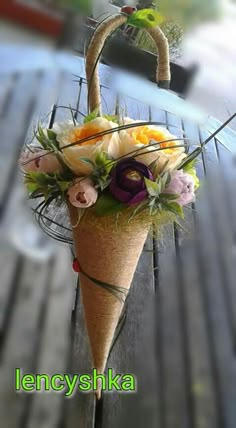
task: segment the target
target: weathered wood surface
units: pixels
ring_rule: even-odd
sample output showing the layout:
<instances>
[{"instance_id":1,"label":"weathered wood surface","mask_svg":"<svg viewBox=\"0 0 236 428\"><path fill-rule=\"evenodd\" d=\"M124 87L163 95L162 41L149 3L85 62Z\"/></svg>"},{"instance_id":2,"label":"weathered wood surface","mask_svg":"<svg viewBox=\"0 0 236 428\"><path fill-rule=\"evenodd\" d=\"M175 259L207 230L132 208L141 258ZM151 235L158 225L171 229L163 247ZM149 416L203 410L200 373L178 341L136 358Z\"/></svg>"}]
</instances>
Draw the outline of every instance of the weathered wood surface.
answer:
<instances>
[{"instance_id":1,"label":"weathered wood surface","mask_svg":"<svg viewBox=\"0 0 236 428\"><path fill-rule=\"evenodd\" d=\"M84 78L82 61L77 60L75 73L81 77L75 78L67 71L60 72L52 71L7 73L0 75L0 130L1 134L0 229L0 282L0 413L2 426L13 428L63 428L105 428L125 426L171 428L234 428L236 419L236 374L235 359L236 337L236 304L235 265L236 207L235 188L236 168L231 154L222 146L221 142L231 145L235 135L232 130L226 130L210 143L198 165L199 175L213 180L209 191L202 192L192 210L186 209L185 231L176 225L164 228L162 237L155 241L150 237L138 265L127 307L126 322L107 363L116 372L132 372L138 376L139 392L133 395L104 394L99 406L92 395L77 394L70 400L65 401L63 395L17 395L14 391L14 368L19 367L28 372L79 373L91 371L91 358L83 318L82 299L70 266L70 253L66 246L56 245L43 262L31 259L12 245L10 231L17 217L25 214L18 208L26 205L26 196L16 170L16 162L25 137L28 141L39 116L48 124L53 104L57 106L52 122L71 118L70 111L59 107L71 105L80 121L87 112L86 98L87 90ZM181 136L185 133L192 140L203 141L209 134L192 123L128 97L119 97L114 89L107 88L106 67L101 81L106 83L102 88L103 110L110 115L119 110L136 119L153 120L166 123L171 132ZM211 118L213 131L219 123Z\"/></svg>"}]
</instances>

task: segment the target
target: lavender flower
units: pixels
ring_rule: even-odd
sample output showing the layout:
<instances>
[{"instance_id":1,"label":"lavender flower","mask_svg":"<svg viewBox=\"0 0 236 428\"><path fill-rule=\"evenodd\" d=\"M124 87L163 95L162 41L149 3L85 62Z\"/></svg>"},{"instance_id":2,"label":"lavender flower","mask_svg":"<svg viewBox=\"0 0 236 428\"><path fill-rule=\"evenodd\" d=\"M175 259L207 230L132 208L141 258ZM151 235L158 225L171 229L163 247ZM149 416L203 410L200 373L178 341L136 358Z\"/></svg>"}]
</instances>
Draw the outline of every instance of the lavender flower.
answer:
<instances>
[{"instance_id":1,"label":"lavender flower","mask_svg":"<svg viewBox=\"0 0 236 428\"><path fill-rule=\"evenodd\" d=\"M186 173L182 170L178 171L173 171L171 174L171 180L169 184L165 190L164 193L173 194L179 194L179 198L175 200L180 206L184 206L196 200L195 191L195 186L194 179L190 174Z\"/></svg>"}]
</instances>

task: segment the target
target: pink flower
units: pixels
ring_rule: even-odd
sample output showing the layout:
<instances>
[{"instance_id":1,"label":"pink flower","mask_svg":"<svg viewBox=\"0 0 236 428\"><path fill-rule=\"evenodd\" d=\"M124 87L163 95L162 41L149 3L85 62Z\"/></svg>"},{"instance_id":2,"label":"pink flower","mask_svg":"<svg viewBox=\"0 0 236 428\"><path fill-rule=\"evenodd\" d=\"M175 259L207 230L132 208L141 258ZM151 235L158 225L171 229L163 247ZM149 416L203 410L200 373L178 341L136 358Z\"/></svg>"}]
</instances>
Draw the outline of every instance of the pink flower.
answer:
<instances>
[{"instance_id":1,"label":"pink flower","mask_svg":"<svg viewBox=\"0 0 236 428\"><path fill-rule=\"evenodd\" d=\"M67 194L68 194L69 200L72 205L79 208L87 208L95 204L97 200L98 197L98 193L94 186L94 185L91 179L87 178L88 179L78 179L76 180L74 185L70 187L70 188Z\"/></svg>"},{"instance_id":2,"label":"pink flower","mask_svg":"<svg viewBox=\"0 0 236 428\"><path fill-rule=\"evenodd\" d=\"M194 202L196 198L195 193L195 186L194 179L191 175L186 173L181 170L179 171L173 171L171 174L171 181L165 190L164 193L173 194L177 194L180 196L179 197L175 202L182 206L188 205L189 203Z\"/></svg>"},{"instance_id":3,"label":"pink flower","mask_svg":"<svg viewBox=\"0 0 236 428\"><path fill-rule=\"evenodd\" d=\"M23 152L20 158L20 166L25 173L32 172L42 172L50 174L51 173L57 173L62 172L62 167L56 156L53 154L48 153L48 155L46 150L40 150L34 153L29 151Z\"/></svg>"}]
</instances>

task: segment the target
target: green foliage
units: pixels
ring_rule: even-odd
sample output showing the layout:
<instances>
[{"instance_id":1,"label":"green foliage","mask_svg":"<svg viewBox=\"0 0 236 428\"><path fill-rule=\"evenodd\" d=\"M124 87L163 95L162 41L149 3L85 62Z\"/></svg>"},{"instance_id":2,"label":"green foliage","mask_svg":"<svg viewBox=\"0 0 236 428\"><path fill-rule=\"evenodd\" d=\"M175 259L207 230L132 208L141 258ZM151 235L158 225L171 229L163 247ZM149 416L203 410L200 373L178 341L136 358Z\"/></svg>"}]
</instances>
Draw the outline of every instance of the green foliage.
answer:
<instances>
[{"instance_id":1,"label":"green foliage","mask_svg":"<svg viewBox=\"0 0 236 428\"><path fill-rule=\"evenodd\" d=\"M97 108L87 116L84 119L84 124L88 123L97 118L98 116L99 118L99 108ZM104 116L101 116L109 121L119 124L119 116L115 115L102 115Z\"/></svg>"},{"instance_id":2,"label":"green foliage","mask_svg":"<svg viewBox=\"0 0 236 428\"><path fill-rule=\"evenodd\" d=\"M196 161L197 157L201 154L203 150L202 147L199 147L196 149L186 157L180 165L179 164L178 170L184 169L186 172L186 168L188 168L188 166L192 164L193 161Z\"/></svg>"},{"instance_id":3,"label":"green foliage","mask_svg":"<svg viewBox=\"0 0 236 428\"><path fill-rule=\"evenodd\" d=\"M49 3L55 7L63 8L67 10L71 10L79 12L80 14L89 15L92 13L92 0L48 0L48 4Z\"/></svg>"},{"instance_id":4,"label":"green foliage","mask_svg":"<svg viewBox=\"0 0 236 428\"><path fill-rule=\"evenodd\" d=\"M113 122L117 124L121 123L119 121L119 116L115 115L103 115L103 117L109 121Z\"/></svg>"},{"instance_id":5,"label":"green foliage","mask_svg":"<svg viewBox=\"0 0 236 428\"><path fill-rule=\"evenodd\" d=\"M149 204L148 204L150 215L155 215L159 211L163 210L167 210L183 218L184 215L182 207L175 201L179 198L179 194L173 194L163 193L168 185L171 178L169 173L165 173L163 176L159 176L156 181L152 181L146 178L145 177L145 182L146 186L149 196Z\"/></svg>"},{"instance_id":6,"label":"green foliage","mask_svg":"<svg viewBox=\"0 0 236 428\"><path fill-rule=\"evenodd\" d=\"M100 216L105 216L114 214L118 213L122 211L126 208L126 205L113 198L113 196L108 193L104 193L98 200L95 206L95 210L97 215Z\"/></svg>"},{"instance_id":7,"label":"green foliage","mask_svg":"<svg viewBox=\"0 0 236 428\"><path fill-rule=\"evenodd\" d=\"M196 162L196 159L190 162L183 168L184 172L185 172L192 176L194 180L195 188L196 191L200 186L200 181L197 175L196 169L195 167L197 160Z\"/></svg>"},{"instance_id":8,"label":"green foliage","mask_svg":"<svg viewBox=\"0 0 236 428\"><path fill-rule=\"evenodd\" d=\"M164 204L163 206L166 210L170 211L175 214L182 218L183 219L184 219L184 215L183 208L176 202L171 202L167 204Z\"/></svg>"},{"instance_id":9,"label":"green foliage","mask_svg":"<svg viewBox=\"0 0 236 428\"><path fill-rule=\"evenodd\" d=\"M71 180L67 180L60 174L48 174L41 172L28 172L25 178L25 183L31 199L34 199L40 196L43 196L47 202L49 197L54 197L56 198L66 193L70 185Z\"/></svg>"},{"instance_id":10,"label":"green foliage","mask_svg":"<svg viewBox=\"0 0 236 428\"><path fill-rule=\"evenodd\" d=\"M95 181L98 186L102 191L106 189L110 183L110 173L115 164L112 159L109 158L106 152L98 152L95 161L93 176L94 181Z\"/></svg>"},{"instance_id":11,"label":"green foliage","mask_svg":"<svg viewBox=\"0 0 236 428\"><path fill-rule=\"evenodd\" d=\"M99 108L96 109L84 118L84 124L86 124L97 118L99 115Z\"/></svg>"},{"instance_id":12,"label":"green foliage","mask_svg":"<svg viewBox=\"0 0 236 428\"><path fill-rule=\"evenodd\" d=\"M156 27L162 23L163 23L165 19L164 18L160 13L152 9L142 9L136 12L135 12L128 17L127 24L135 27L142 28L149 28Z\"/></svg>"},{"instance_id":13,"label":"green foliage","mask_svg":"<svg viewBox=\"0 0 236 428\"><path fill-rule=\"evenodd\" d=\"M218 18L221 10L221 6L222 2L219 0L185 0L183 3L183 0L155 0L155 4L157 5L159 11L169 18L173 19L177 22L181 23L182 26L189 28L196 24L198 24L208 20L212 20Z\"/></svg>"},{"instance_id":14,"label":"green foliage","mask_svg":"<svg viewBox=\"0 0 236 428\"><path fill-rule=\"evenodd\" d=\"M60 150L59 145L59 144L56 139L56 135L53 131L49 129L45 130L39 125L38 126L36 137L37 141L39 142L41 146L44 150L57 152Z\"/></svg>"}]
</instances>

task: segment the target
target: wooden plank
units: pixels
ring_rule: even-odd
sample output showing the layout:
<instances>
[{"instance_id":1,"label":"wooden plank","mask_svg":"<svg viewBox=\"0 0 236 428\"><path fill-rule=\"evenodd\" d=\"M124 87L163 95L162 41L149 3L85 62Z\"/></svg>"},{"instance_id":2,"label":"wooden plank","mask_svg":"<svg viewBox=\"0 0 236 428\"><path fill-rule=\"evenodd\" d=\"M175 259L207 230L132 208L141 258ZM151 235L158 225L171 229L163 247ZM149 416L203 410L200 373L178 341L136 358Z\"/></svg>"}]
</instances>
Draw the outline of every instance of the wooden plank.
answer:
<instances>
[{"instance_id":1,"label":"wooden plank","mask_svg":"<svg viewBox=\"0 0 236 428\"><path fill-rule=\"evenodd\" d=\"M2 243L4 250L1 255L1 265L4 276L1 289L1 303L2 307L1 314L0 330L4 330L8 318L10 313L9 309L14 297L14 287L15 283L14 279L15 271L18 265L17 263L19 255L15 249L9 245L9 240L15 244L15 234L18 235L17 241L21 243L21 250L24 251L32 252L32 247L27 249L27 232L32 235L37 226L33 224L30 215L29 209L25 208L26 196L21 175L19 173L12 182L13 192L10 197L6 214L1 225L2 239ZM27 141L32 140L33 129L36 125L36 123L41 116L43 110L45 115L45 111L49 112L52 104L55 97L58 78L58 74L52 73L49 73L37 76L38 81L37 90L34 86L36 102L32 111L33 118L32 120L33 124L29 127L29 123L25 123L25 129L28 129L27 134ZM10 154L17 162L17 159L14 150L19 153L19 147L14 146L15 141L12 141L12 146L9 154L5 146L6 153L5 158L6 162ZM11 119L12 107L9 103L9 111L6 118L6 128L11 129ZM43 242L40 236L41 231L38 231L38 245L42 246ZM7 258L13 260L10 264L5 262ZM17 218L15 215L16 208L18 212ZM13 95L12 101L15 101L15 96ZM14 172L16 169L16 165L14 165ZM21 86L21 91L25 88ZM35 247L37 246L37 242L35 242ZM46 91L47 97L44 96ZM19 122L19 127L22 126ZM23 140L20 141L23 145ZM17 95L20 97L20 93Z\"/></svg>"},{"instance_id":2,"label":"wooden plank","mask_svg":"<svg viewBox=\"0 0 236 428\"><path fill-rule=\"evenodd\" d=\"M56 70L50 70L43 72L39 73L39 79L37 91L37 96L35 108L30 122L25 142L29 144L32 140L34 132L37 130L39 122L42 127L44 126L48 126L50 119L53 106L57 101L60 89L60 85L62 80L61 74Z\"/></svg>"},{"instance_id":3,"label":"wooden plank","mask_svg":"<svg viewBox=\"0 0 236 428\"><path fill-rule=\"evenodd\" d=\"M163 412L164 423L166 427L176 427L188 426L189 422L186 377L185 365L183 329L181 313L181 305L179 292L178 273L176 262L174 229L172 225L163 228L163 240L158 241L157 246L157 257L159 269L158 271L159 289L159 306L161 325L161 343L163 379L162 384L163 403L164 407Z\"/></svg>"},{"instance_id":4,"label":"wooden plank","mask_svg":"<svg viewBox=\"0 0 236 428\"><path fill-rule=\"evenodd\" d=\"M70 254L67 248L58 245L56 248L50 292L47 303L47 308L41 334L41 341L34 367L37 373L45 373L49 374L64 373L67 369L68 357L70 350L70 324L71 312L73 304L72 300L74 292L73 282L74 283L71 265ZM61 394L39 394L34 396L29 401L24 415L25 423L29 426L40 427L44 426L57 427L61 421L63 410L63 403L64 399ZM58 73L51 72L42 76L42 92L47 92L49 96L45 99L43 96L39 97L37 109L34 116L37 121L40 118L43 123L48 126L49 122L52 122L49 115L52 103L56 101L60 81L61 85L61 91L60 100L67 101L73 92L74 86L70 75L60 77ZM75 96L73 95L71 102L73 104ZM64 110L64 116L69 115L66 109L66 115Z\"/></svg>"},{"instance_id":5,"label":"wooden plank","mask_svg":"<svg viewBox=\"0 0 236 428\"><path fill-rule=\"evenodd\" d=\"M34 365L32 362L33 354L39 351L39 361L38 366L42 372L55 370L58 365L58 372L66 372L68 357L70 336L68 330L72 305L71 296L73 292L73 280L68 278L68 273L71 269L69 260L65 261L68 267L68 271L64 266L61 257L55 267L60 273L56 272L48 304L49 308L46 312L46 284L39 289L38 305L35 309L36 302L28 301L17 294L15 298L15 313L12 317L4 351L4 356L10 352L14 355L13 348L18 349L20 345L11 330L18 331L19 338L24 335L27 339L27 331L34 337L30 347L26 341L23 343L25 355L15 357L15 367L19 366L28 371L36 370L37 360L34 355ZM6 399L15 411L12 417L5 414L5 426L17 426L21 423L32 423L31 427L43 424L40 414L44 413L44 423L50 422L51 426L57 426L62 410L62 396L54 395L49 398L43 395L32 397L22 398L13 394L13 388L10 393L8 382L13 378L13 367L9 367L5 364L2 370L7 393ZM58 74L51 72L39 76L38 87L40 91L34 111L34 121L49 113L58 88ZM11 217L20 193L22 198L22 183L20 186L18 178L14 182L14 194L11 199L9 207ZM31 281L36 288L41 286L37 282L37 269L35 273L35 283L32 282L31 262L27 260L24 265L27 272L25 280ZM16 315L20 326L20 318L21 310L25 310L26 304L29 309L22 323L20 332L13 326L17 323L15 319ZM41 278L48 277L49 269L42 266ZM64 81L64 89L69 98L73 92ZM42 313L48 313L44 323ZM57 317L57 310L61 311L60 318ZM28 138L30 138L32 130L28 130ZM37 331L40 322L41 332ZM49 343L53 336L52 347ZM62 259L66 259L64 250ZM45 117L44 123L49 121ZM10 339L11 345L7 345ZM45 97L45 90L48 96ZM35 263L32 268L35 269ZM20 283L19 290L22 287Z\"/></svg>"},{"instance_id":6,"label":"wooden plank","mask_svg":"<svg viewBox=\"0 0 236 428\"><path fill-rule=\"evenodd\" d=\"M153 266L153 257L152 252L144 251L140 259L129 296L125 324L121 333L116 342L108 361L108 367L113 369L114 373L131 373L135 375L137 379L138 391L134 394L105 393L103 397L101 420L103 428L113 427L117 428L129 424L130 426L143 427L144 423L151 428L158 426L158 406L157 387L156 382L158 378L156 364L156 358L154 334L154 289ZM145 246L146 250L152 250L152 239ZM144 349L149 349L144 360L143 351Z\"/></svg>"},{"instance_id":7,"label":"wooden plank","mask_svg":"<svg viewBox=\"0 0 236 428\"><path fill-rule=\"evenodd\" d=\"M22 274L19 280L19 285L15 300L15 306L10 323L3 354L1 369L0 401L2 425L12 428L18 428L24 418L26 400L30 397L18 394L14 391L14 374L17 367L21 368L25 373L30 373L33 369L35 354L40 338L40 333L41 325L47 300L50 272L48 263L44 264L25 260L22 270Z\"/></svg>"},{"instance_id":8,"label":"wooden plank","mask_svg":"<svg viewBox=\"0 0 236 428\"><path fill-rule=\"evenodd\" d=\"M1 246L0 257L1 286L0 289L0 336L1 340L0 345L1 346L8 320L10 312L10 306L14 297L14 286L19 270L19 265L20 259L14 248L11 247L8 242L1 237L0 242Z\"/></svg>"},{"instance_id":9,"label":"wooden plank","mask_svg":"<svg viewBox=\"0 0 236 428\"><path fill-rule=\"evenodd\" d=\"M183 323L182 305L179 286L178 275L178 269L176 257L174 226L170 225L162 228L160 239L156 243L156 259L159 268L157 272L158 290L159 303L158 306L159 313L158 317L160 336L159 350L161 359L161 381L162 407L161 422L160 426L171 427L181 427L190 425L190 410L188 407L188 375L186 372L186 340ZM167 125L171 122L171 116L167 115L163 116L164 113L152 108L151 113L152 120L166 121ZM181 128L181 124L172 121L172 126L170 125L170 132L177 133L176 125Z\"/></svg>"},{"instance_id":10,"label":"wooden plank","mask_svg":"<svg viewBox=\"0 0 236 428\"><path fill-rule=\"evenodd\" d=\"M222 255L222 266L224 278L224 283L230 315L230 319L233 338L233 348L236 349L236 291L235 286L236 268L235 259L236 255L235 250L236 222L236 199L234 183L235 183L236 173L235 161L233 155L229 152L217 141L216 142L217 153L219 158L219 169L221 173L217 183L218 192L221 196L221 204L216 204L219 198L215 198L215 210L217 205L217 213L215 218L219 242L219 249Z\"/></svg>"},{"instance_id":11,"label":"wooden plank","mask_svg":"<svg viewBox=\"0 0 236 428\"><path fill-rule=\"evenodd\" d=\"M72 270L70 256L66 247L58 246L55 262L53 268L52 285L48 296L47 309L44 320L40 348L38 349L37 362L35 366L37 373L46 373L50 375L57 373L67 373L68 358L70 347L70 328L72 300L74 295L73 284L75 280ZM63 394L37 394L32 397L31 405L28 411L27 426L37 428L54 428L58 428L62 418L64 398Z\"/></svg>"},{"instance_id":12,"label":"wooden plank","mask_svg":"<svg viewBox=\"0 0 236 428\"><path fill-rule=\"evenodd\" d=\"M150 427L157 427L158 415L158 411L156 402L157 398L157 389L156 385L157 373L155 362L154 327L150 324L153 323L153 316L150 320L147 314L153 314L152 310L154 302L154 289L152 239L147 242L146 247L147 252L143 252L132 285L128 302L125 325L121 333L116 342L108 361L108 367L112 367L115 373L132 373L137 376L138 390L135 395L119 394L114 393L104 394L102 406L99 417L101 418L100 423L103 428L107 428L112 426L117 427L128 424L136 427L143 426L144 422ZM120 100L119 111L127 110L124 114L134 119L149 120L149 107L139 102L135 102L127 97L126 99ZM145 364L143 364L142 351L143 347L149 349ZM150 335L146 334L149 327Z\"/></svg>"},{"instance_id":13,"label":"wooden plank","mask_svg":"<svg viewBox=\"0 0 236 428\"><path fill-rule=\"evenodd\" d=\"M84 322L83 305L78 283L76 293L75 309L74 311L72 321L72 352L69 364L69 371L72 373L91 373L92 371L91 356L87 333ZM64 420L65 427L71 428L72 427L83 426L86 428L92 428L95 424L95 396L92 394L80 394L75 395L70 401L66 403ZM79 79L80 91L78 101L78 112L77 119L83 123L84 117L88 114L87 105L87 86L82 79Z\"/></svg>"},{"instance_id":14,"label":"wooden plank","mask_svg":"<svg viewBox=\"0 0 236 428\"><path fill-rule=\"evenodd\" d=\"M72 336L71 355L68 364L68 369L70 373L89 373L91 370L91 361L90 352L88 344L88 340L84 325L82 302L79 295L79 288L76 288L76 295L75 309L72 321ZM65 403L64 414L64 425L69 427L83 426L86 428L90 428L94 425L95 403L95 399L93 395L76 394L75 396ZM87 107L86 102L87 98L86 93L87 89L80 79L78 83L73 83L73 79L71 75L65 73L64 82L61 87L60 96L57 105L71 106L79 112L75 115L79 121L83 121L84 115L87 115ZM63 109L57 109L56 114L55 121L62 121L66 119L71 119L71 111ZM74 279L74 286L76 287L76 282Z\"/></svg>"},{"instance_id":15,"label":"wooden plank","mask_svg":"<svg viewBox=\"0 0 236 428\"><path fill-rule=\"evenodd\" d=\"M185 313L185 325L187 338L189 375L189 393L192 415L194 422L194 426L199 426L208 428L219 426L219 419L214 373L212 367L212 349L209 342L208 317L205 311L205 303L203 298L200 268L198 262L197 252L195 239L196 237L193 213L190 209L185 209L185 215L184 228L188 231L185 232L179 228L176 237L178 241L178 258L180 266L180 282L181 292ZM197 140L199 137L197 128L189 122L184 122L183 125L187 138ZM204 176L203 166L201 162L198 162L198 175Z\"/></svg>"},{"instance_id":16,"label":"wooden plank","mask_svg":"<svg viewBox=\"0 0 236 428\"><path fill-rule=\"evenodd\" d=\"M220 416L220 423L230 428L234 426L236 416L235 412L234 399L236 395L235 369L232 342L232 328L229 316L228 305L225 290L224 278L222 274L221 256L219 252L219 243L214 220L217 211L212 210L212 198L214 194L214 188L211 181L208 184L208 197L203 200L198 200L196 205L197 211L196 216L198 239L198 249L202 272L201 280L204 285L204 297L209 320L209 325L215 359L213 368L216 381ZM214 147L209 145L204 155L205 168L209 177L211 177L214 164L217 158L214 154ZM202 131L201 135L204 140L206 135Z\"/></svg>"},{"instance_id":17,"label":"wooden plank","mask_svg":"<svg viewBox=\"0 0 236 428\"><path fill-rule=\"evenodd\" d=\"M11 97L12 91L14 87L15 81L15 76L12 74L3 74L1 75L0 76L0 118L2 119L7 112L7 108L9 101Z\"/></svg>"},{"instance_id":18,"label":"wooden plank","mask_svg":"<svg viewBox=\"0 0 236 428\"><path fill-rule=\"evenodd\" d=\"M74 332L73 339L73 349L72 347L73 357L68 370L72 373L92 373L91 355L89 345L87 333L84 323L83 305L81 296L79 294L77 301L73 323L73 328ZM65 423L64 423L66 428L78 427L82 426L85 428L93 428L95 425L95 396L92 394L86 394L78 393L66 403Z\"/></svg>"},{"instance_id":19,"label":"wooden plank","mask_svg":"<svg viewBox=\"0 0 236 428\"><path fill-rule=\"evenodd\" d=\"M0 129L2 141L1 150L0 167L2 176L0 183L0 210L6 209L6 204L11 186L16 170L17 170L16 165L19 155L22 146L25 138L28 125L36 100L35 96L38 80L38 76L35 74L29 74L27 75L20 76L14 90L14 95L11 101L11 105L9 106L8 115L0 125Z\"/></svg>"}]
</instances>

